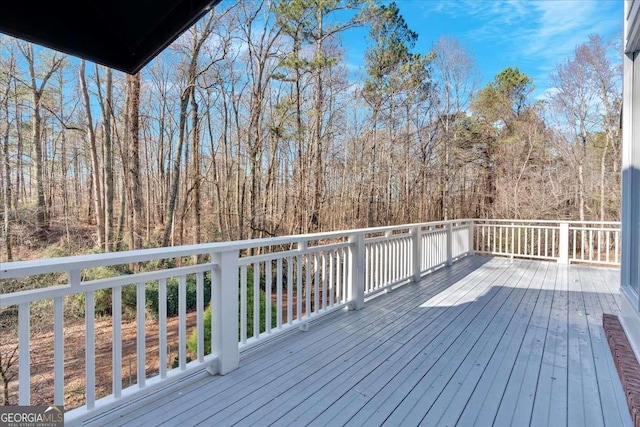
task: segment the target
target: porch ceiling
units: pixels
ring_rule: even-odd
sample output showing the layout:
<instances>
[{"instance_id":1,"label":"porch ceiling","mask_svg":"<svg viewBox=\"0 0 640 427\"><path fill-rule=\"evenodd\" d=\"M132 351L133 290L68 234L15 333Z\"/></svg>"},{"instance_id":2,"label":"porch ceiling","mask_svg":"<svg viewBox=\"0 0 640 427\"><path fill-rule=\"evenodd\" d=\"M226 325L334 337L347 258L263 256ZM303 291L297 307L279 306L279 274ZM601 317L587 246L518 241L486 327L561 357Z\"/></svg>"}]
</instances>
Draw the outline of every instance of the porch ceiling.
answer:
<instances>
[{"instance_id":1,"label":"porch ceiling","mask_svg":"<svg viewBox=\"0 0 640 427\"><path fill-rule=\"evenodd\" d=\"M34 0L26 1L8 1L0 2L0 31L7 34L63 52L84 58L129 73L136 73L216 4L221 0L72 0L68 1Z\"/></svg>"}]
</instances>

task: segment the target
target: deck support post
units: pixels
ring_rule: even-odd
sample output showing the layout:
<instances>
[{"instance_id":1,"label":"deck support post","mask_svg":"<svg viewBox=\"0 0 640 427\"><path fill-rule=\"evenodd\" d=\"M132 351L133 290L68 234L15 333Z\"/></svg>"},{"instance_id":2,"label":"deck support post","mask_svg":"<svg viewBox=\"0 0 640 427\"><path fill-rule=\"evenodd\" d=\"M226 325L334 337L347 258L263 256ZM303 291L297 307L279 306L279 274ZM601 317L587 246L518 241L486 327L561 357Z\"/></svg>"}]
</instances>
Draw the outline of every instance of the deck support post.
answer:
<instances>
[{"instance_id":1,"label":"deck support post","mask_svg":"<svg viewBox=\"0 0 640 427\"><path fill-rule=\"evenodd\" d=\"M569 263L569 223L560 223L559 234L558 262L559 264L568 265Z\"/></svg>"},{"instance_id":2,"label":"deck support post","mask_svg":"<svg viewBox=\"0 0 640 427\"><path fill-rule=\"evenodd\" d=\"M361 310L364 306L364 259L365 255L364 236L363 232L349 237L349 277L348 290L349 308L352 310Z\"/></svg>"},{"instance_id":3,"label":"deck support post","mask_svg":"<svg viewBox=\"0 0 640 427\"><path fill-rule=\"evenodd\" d=\"M446 255L447 253L446 264L447 266L451 266L453 262L453 235L452 224L453 223L449 222L446 225Z\"/></svg>"},{"instance_id":4,"label":"deck support post","mask_svg":"<svg viewBox=\"0 0 640 427\"><path fill-rule=\"evenodd\" d=\"M224 375L236 369L239 364L238 333L238 250L215 253L211 255L214 266L212 274L212 352L218 355L217 371L213 372Z\"/></svg>"},{"instance_id":5,"label":"deck support post","mask_svg":"<svg viewBox=\"0 0 640 427\"><path fill-rule=\"evenodd\" d=\"M417 226L411 228L412 254L412 270L413 280L415 283L419 283L421 276L421 227Z\"/></svg>"}]
</instances>

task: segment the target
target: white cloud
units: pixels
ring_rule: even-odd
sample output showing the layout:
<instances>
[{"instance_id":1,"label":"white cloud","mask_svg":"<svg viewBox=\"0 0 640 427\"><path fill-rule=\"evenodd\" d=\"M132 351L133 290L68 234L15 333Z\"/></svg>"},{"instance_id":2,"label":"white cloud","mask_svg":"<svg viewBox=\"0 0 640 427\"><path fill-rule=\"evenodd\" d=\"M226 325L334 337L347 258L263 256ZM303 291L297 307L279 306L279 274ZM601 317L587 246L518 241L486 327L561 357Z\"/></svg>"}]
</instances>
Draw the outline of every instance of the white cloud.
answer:
<instances>
[{"instance_id":1,"label":"white cloud","mask_svg":"<svg viewBox=\"0 0 640 427\"><path fill-rule=\"evenodd\" d=\"M444 14L457 21L464 20L465 33L456 35L464 41L469 40L478 45L491 46L490 53L497 62L502 62L509 66L518 66L534 78L537 88L534 96L539 97L545 92L549 73L555 68L555 64L572 54L576 46L587 41L590 34L601 34L604 39L619 35L622 30L622 2L617 0L533 0L529 1L515 0L502 1L476 0L448 1L443 0L436 2L425 2L422 9L426 16L436 14Z\"/></svg>"}]
</instances>

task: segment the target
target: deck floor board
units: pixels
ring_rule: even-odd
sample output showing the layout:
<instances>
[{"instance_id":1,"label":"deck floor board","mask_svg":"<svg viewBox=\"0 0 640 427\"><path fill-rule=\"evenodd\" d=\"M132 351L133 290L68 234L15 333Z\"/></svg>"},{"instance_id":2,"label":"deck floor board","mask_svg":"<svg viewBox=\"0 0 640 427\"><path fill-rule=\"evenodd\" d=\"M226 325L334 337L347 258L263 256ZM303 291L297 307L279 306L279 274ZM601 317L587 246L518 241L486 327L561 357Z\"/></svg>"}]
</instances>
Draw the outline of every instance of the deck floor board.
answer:
<instances>
[{"instance_id":1,"label":"deck floor board","mask_svg":"<svg viewBox=\"0 0 640 427\"><path fill-rule=\"evenodd\" d=\"M363 311L339 311L311 324L309 332L295 331L268 344L242 354L240 368L224 376L200 375L86 423L90 425L173 425L260 426L342 425L365 426L388 425L461 425L530 425L534 426L591 425L632 426L623 393L601 325L603 312L619 314L618 269L483 257L469 257L425 276L419 284L407 284L366 302Z\"/></svg>"}]
</instances>

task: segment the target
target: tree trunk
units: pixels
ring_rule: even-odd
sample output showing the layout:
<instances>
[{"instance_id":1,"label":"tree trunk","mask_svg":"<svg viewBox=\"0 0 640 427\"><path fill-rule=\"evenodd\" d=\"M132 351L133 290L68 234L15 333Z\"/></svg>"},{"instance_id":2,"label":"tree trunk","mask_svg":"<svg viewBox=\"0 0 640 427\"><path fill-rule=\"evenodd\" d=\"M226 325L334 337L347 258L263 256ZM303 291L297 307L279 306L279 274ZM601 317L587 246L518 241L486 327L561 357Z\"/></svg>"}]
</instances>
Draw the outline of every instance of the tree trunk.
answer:
<instances>
[{"instance_id":1,"label":"tree trunk","mask_svg":"<svg viewBox=\"0 0 640 427\"><path fill-rule=\"evenodd\" d=\"M106 77L105 98L102 110L103 120L105 159L104 159L105 173L105 247L107 251L112 251L114 247L113 245L114 233L114 187L112 135L111 121L112 113L112 69L106 66Z\"/></svg>"},{"instance_id":2,"label":"tree trunk","mask_svg":"<svg viewBox=\"0 0 640 427\"><path fill-rule=\"evenodd\" d=\"M95 215L98 244L101 250L104 250L104 219L103 198L101 180L101 170L97 147L95 131L94 132L93 124L90 100L85 75L85 62L83 59L80 65L79 78L86 118L86 128L89 140L92 167L93 173L92 177Z\"/></svg>"},{"instance_id":3,"label":"tree trunk","mask_svg":"<svg viewBox=\"0 0 640 427\"><path fill-rule=\"evenodd\" d=\"M4 243L6 254L6 261L10 263L13 259L12 248L12 236L11 223L13 212L11 203L12 199L12 191L9 149L9 126L7 125L3 141L3 166L1 175L3 179L3 208L4 230Z\"/></svg>"},{"instance_id":4,"label":"tree trunk","mask_svg":"<svg viewBox=\"0 0 640 427\"><path fill-rule=\"evenodd\" d=\"M319 6L316 11L316 16L318 37L316 41L316 79L315 112L315 123L314 130L315 148L314 193L310 223L312 231L318 231L321 225L320 214L320 206L322 194L323 178L324 174L323 167L322 121L323 105L323 82L322 78L323 66L323 10Z\"/></svg>"},{"instance_id":5,"label":"tree trunk","mask_svg":"<svg viewBox=\"0 0 640 427\"><path fill-rule=\"evenodd\" d=\"M606 182L605 178L606 172L606 159L608 151L609 143L609 139L607 136L601 158L600 173L600 221L606 221L606 201L605 192Z\"/></svg>"},{"instance_id":6,"label":"tree trunk","mask_svg":"<svg viewBox=\"0 0 640 427\"><path fill-rule=\"evenodd\" d=\"M142 247L142 240L144 220L143 208L142 187L140 175L140 149L139 124L140 85L140 72L127 76L127 80L129 93L128 99L129 103L128 111L129 117L129 130L128 134L129 144L129 183L131 187L131 201L133 236L131 243L131 249L138 249Z\"/></svg>"},{"instance_id":7,"label":"tree trunk","mask_svg":"<svg viewBox=\"0 0 640 427\"><path fill-rule=\"evenodd\" d=\"M198 115L198 105L195 96L196 95L195 90L191 90L191 108L192 130L192 148L193 158L192 175L193 183L194 205L194 229L193 244L200 244L202 239L201 214L201 174L200 165L201 161L200 154L199 126Z\"/></svg>"}]
</instances>

